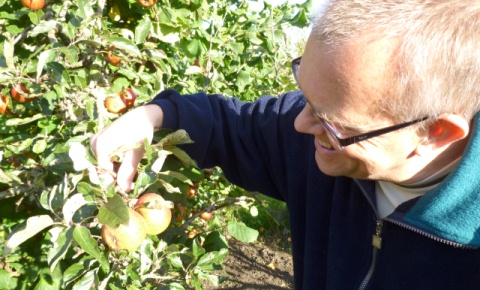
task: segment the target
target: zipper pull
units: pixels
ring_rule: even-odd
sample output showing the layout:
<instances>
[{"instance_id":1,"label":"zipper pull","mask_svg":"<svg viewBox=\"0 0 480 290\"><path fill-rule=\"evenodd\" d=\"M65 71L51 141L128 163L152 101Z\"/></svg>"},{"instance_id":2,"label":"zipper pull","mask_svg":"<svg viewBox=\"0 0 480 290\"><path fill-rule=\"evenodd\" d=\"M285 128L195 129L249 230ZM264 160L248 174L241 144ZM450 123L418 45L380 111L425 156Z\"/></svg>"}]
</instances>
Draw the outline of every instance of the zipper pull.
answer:
<instances>
[{"instance_id":1,"label":"zipper pull","mask_svg":"<svg viewBox=\"0 0 480 290\"><path fill-rule=\"evenodd\" d=\"M381 234L383 222L379 220L380 221L377 221L376 229L376 233L372 236L372 244L375 248L380 249L381 249L382 241Z\"/></svg>"}]
</instances>

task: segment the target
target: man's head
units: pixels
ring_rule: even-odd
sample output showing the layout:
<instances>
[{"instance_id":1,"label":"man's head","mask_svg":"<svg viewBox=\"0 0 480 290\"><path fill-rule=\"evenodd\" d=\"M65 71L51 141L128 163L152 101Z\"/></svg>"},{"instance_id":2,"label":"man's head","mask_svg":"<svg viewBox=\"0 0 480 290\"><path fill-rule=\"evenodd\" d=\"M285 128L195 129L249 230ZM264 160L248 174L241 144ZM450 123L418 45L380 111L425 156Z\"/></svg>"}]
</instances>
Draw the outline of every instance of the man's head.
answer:
<instances>
[{"instance_id":1,"label":"man's head","mask_svg":"<svg viewBox=\"0 0 480 290\"><path fill-rule=\"evenodd\" d=\"M468 136L468 122L480 107L480 62L480 36L475 31L480 25L480 4L467 1L423 1L333 0L323 13L316 21L306 47L299 71L299 83L309 103L296 120L297 130L315 135L317 148L317 162L321 170L328 174L403 182L424 177L429 172L461 155L465 142L455 142ZM351 136L381 128L422 118L429 117L421 126L413 126L348 146L342 151L328 149L332 143L325 133L325 127L315 120L314 111L336 127L344 136Z\"/></svg>"}]
</instances>

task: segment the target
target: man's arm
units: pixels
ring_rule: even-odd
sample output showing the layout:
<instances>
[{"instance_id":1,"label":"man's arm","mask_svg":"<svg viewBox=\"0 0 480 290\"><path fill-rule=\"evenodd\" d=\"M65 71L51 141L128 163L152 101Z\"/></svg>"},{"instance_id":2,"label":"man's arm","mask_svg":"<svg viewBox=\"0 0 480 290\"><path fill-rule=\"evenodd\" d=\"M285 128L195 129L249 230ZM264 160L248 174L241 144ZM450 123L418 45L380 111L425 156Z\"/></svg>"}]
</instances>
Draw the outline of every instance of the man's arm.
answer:
<instances>
[{"instance_id":1,"label":"man's arm","mask_svg":"<svg viewBox=\"0 0 480 290\"><path fill-rule=\"evenodd\" d=\"M232 182L248 190L258 191L276 198L284 199L290 174L298 174L304 170L310 152L306 144L314 145L309 136L296 132L293 125L295 117L305 104L303 97L299 92L292 92L280 97L263 97L253 102L242 102L234 98L228 98L218 95L208 95L201 93L190 95L182 95L172 90L166 90L158 95L144 108L136 109L119 119L92 138L92 147L99 160L101 169L112 170L113 165L110 159L113 152L120 148L126 148L142 141L146 138L151 141L155 130L161 127L175 130L185 129L194 143L181 146L202 168L220 166L228 179ZM117 184L124 190L130 190L135 170L144 153L143 149L138 148L130 152L126 152L124 160L117 174Z\"/></svg>"}]
</instances>

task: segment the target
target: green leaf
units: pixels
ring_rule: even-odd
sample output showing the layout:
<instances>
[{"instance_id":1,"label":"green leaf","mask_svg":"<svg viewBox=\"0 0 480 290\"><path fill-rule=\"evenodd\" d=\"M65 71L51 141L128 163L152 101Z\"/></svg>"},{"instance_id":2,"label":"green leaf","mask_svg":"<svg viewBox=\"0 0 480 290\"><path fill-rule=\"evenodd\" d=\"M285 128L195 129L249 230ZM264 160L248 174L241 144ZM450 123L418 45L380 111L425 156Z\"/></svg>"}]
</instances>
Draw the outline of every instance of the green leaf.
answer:
<instances>
[{"instance_id":1,"label":"green leaf","mask_svg":"<svg viewBox=\"0 0 480 290\"><path fill-rule=\"evenodd\" d=\"M39 80L43 71L46 66L47 63L54 60L58 55L60 53L56 50L52 49L48 50L46 50L42 52L39 56L39 60L37 66L37 72L36 77L37 81Z\"/></svg>"},{"instance_id":2,"label":"green leaf","mask_svg":"<svg viewBox=\"0 0 480 290\"><path fill-rule=\"evenodd\" d=\"M33 115L35 116L24 118L16 118L7 120L6 123L7 126L15 126L27 124L35 121L45 117L44 115L40 114Z\"/></svg>"},{"instance_id":3,"label":"green leaf","mask_svg":"<svg viewBox=\"0 0 480 290\"><path fill-rule=\"evenodd\" d=\"M156 146L166 148L182 144L190 144L195 142L190 139L190 138L188 134L185 130L181 129L176 131L169 134L162 139L160 141Z\"/></svg>"},{"instance_id":4,"label":"green leaf","mask_svg":"<svg viewBox=\"0 0 480 290\"><path fill-rule=\"evenodd\" d=\"M64 258L73 240L73 233L74 227L70 227L62 231L59 235L56 241L54 241L54 246L49 250L48 257L48 263L50 266L50 271L52 272L60 260Z\"/></svg>"},{"instance_id":5,"label":"green leaf","mask_svg":"<svg viewBox=\"0 0 480 290\"><path fill-rule=\"evenodd\" d=\"M164 172L159 172L160 175L169 176L181 181L189 185L193 185L192 181L188 177L181 173L174 171L162 171Z\"/></svg>"},{"instance_id":6,"label":"green leaf","mask_svg":"<svg viewBox=\"0 0 480 290\"><path fill-rule=\"evenodd\" d=\"M182 163L186 168L188 168L192 166L195 167L197 167L197 165L196 161L191 158L185 151L177 147L169 149Z\"/></svg>"},{"instance_id":7,"label":"green leaf","mask_svg":"<svg viewBox=\"0 0 480 290\"><path fill-rule=\"evenodd\" d=\"M306 27L309 23L309 19L305 10L303 9L301 9L297 14L291 21L291 23L293 26L302 27Z\"/></svg>"},{"instance_id":8,"label":"green leaf","mask_svg":"<svg viewBox=\"0 0 480 290\"><path fill-rule=\"evenodd\" d=\"M82 194L78 193L73 195L64 203L62 211L63 213L64 220L66 224L70 224L74 215L77 210L88 203Z\"/></svg>"},{"instance_id":9,"label":"green leaf","mask_svg":"<svg viewBox=\"0 0 480 290\"><path fill-rule=\"evenodd\" d=\"M129 40L125 38L119 37L111 37L113 38L108 38L107 41L108 42L114 45L116 48L125 50L127 53L132 54L132 55L137 57L141 56L141 53L136 44Z\"/></svg>"},{"instance_id":10,"label":"green leaf","mask_svg":"<svg viewBox=\"0 0 480 290\"><path fill-rule=\"evenodd\" d=\"M52 280L54 279L48 279L54 283L53 285L48 281L47 281L43 275L40 275L40 279L36 285L35 286L34 290L56 290L58 289L58 285L54 285L57 284L54 282L57 282Z\"/></svg>"},{"instance_id":11,"label":"green leaf","mask_svg":"<svg viewBox=\"0 0 480 290\"><path fill-rule=\"evenodd\" d=\"M73 236L75 240L80 246L83 250L96 259L100 262L101 266L105 273L108 273L109 269L109 265L108 261L103 254L99 249L96 241L91 235L91 234L87 228L80 226L76 226L73 233Z\"/></svg>"},{"instance_id":12,"label":"green leaf","mask_svg":"<svg viewBox=\"0 0 480 290\"><path fill-rule=\"evenodd\" d=\"M144 18L140 21L135 29L135 43L138 44L145 42L146 39L149 33L152 28L152 23L150 19L151 18L145 17L147 18Z\"/></svg>"},{"instance_id":13,"label":"green leaf","mask_svg":"<svg viewBox=\"0 0 480 290\"><path fill-rule=\"evenodd\" d=\"M6 64L8 68L13 69L15 68L14 63L14 46L15 44L13 39L9 40L6 40L4 41L3 52L5 58Z\"/></svg>"},{"instance_id":14,"label":"green leaf","mask_svg":"<svg viewBox=\"0 0 480 290\"><path fill-rule=\"evenodd\" d=\"M52 219L49 215L40 215L28 218L26 222L14 229L7 239L4 248L3 256L8 255L15 248L44 229L50 226L54 223Z\"/></svg>"},{"instance_id":15,"label":"green leaf","mask_svg":"<svg viewBox=\"0 0 480 290\"><path fill-rule=\"evenodd\" d=\"M43 139L41 139L36 142L32 148L32 151L37 154L40 154L44 152L47 146L47 141Z\"/></svg>"},{"instance_id":16,"label":"green leaf","mask_svg":"<svg viewBox=\"0 0 480 290\"><path fill-rule=\"evenodd\" d=\"M77 191L83 195L86 196L90 195L92 193L93 189L92 185L86 182L79 182L77 185Z\"/></svg>"},{"instance_id":17,"label":"green leaf","mask_svg":"<svg viewBox=\"0 0 480 290\"><path fill-rule=\"evenodd\" d=\"M190 41L189 42L186 47L187 51L192 55L190 56L199 56L202 52L201 42L200 40L195 38Z\"/></svg>"},{"instance_id":18,"label":"green leaf","mask_svg":"<svg viewBox=\"0 0 480 290\"><path fill-rule=\"evenodd\" d=\"M129 221L129 214L127 205L119 195L114 195L108 202L99 209L98 220L101 224L107 225L111 227L115 227L121 224L128 225Z\"/></svg>"},{"instance_id":19,"label":"green leaf","mask_svg":"<svg viewBox=\"0 0 480 290\"><path fill-rule=\"evenodd\" d=\"M92 8L89 0L79 0L78 3L76 13L78 13L78 15L84 19L87 19L94 15L95 12L94 12L93 8Z\"/></svg>"},{"instance_id":20,"label":"green leaf","mask_svg":"<svg viewBox=\"0 0 480 290\"><path fill-rule=\"evenodd\" d=\"M243 223L234 221L229 221L227 227L228 231L230 235L238 240L246 243L250 243L256 241L258 237L259 232L257 230L250 228Z\"/></svg>"},{"instance_id":21,"label":"green leaf","mask_svg":"<svg viewBox=\"0 0 480 290\"><path fill-rule=\"evenodd\" d=\"M198 239L194 239L193 243L192 244L192 252L195 258L197 258L206 253L204 247L203 249L199 242Z\"/></svg>"},{"instance_id":22,"label":"green leaf","mask_svg":"<svg viewBox=\"0 0 480 290\"><path fill-rule=\"evenodd\" d=\"M228 243L226 238L218 231L213 231L206 236L203 246L208 252L214 251L218 251L222 249L228 249Z\"/></svg>"},{"instance_id":23,"label":"green leaf","mask_svg":"<svg viewBox=\"0 0 480 290\"><path fill-rule=\"evenodd\" d=\"M95 285L98 285L98 279L97 275L98 269L93 269L84 274L81 279L80 279L76 282L72 288L72 290L88 290L92 289Z\"/></svg>"},{"instance_id":24,"label":"green leaf","mask_svg":"<svg viewBox=\"0 0 480 290\"><path fill-rule=\"evenodd\" d=\"M11 277L11 274L7 271L3 269L0 269L0 289L15 289L17 286L18 279L14 277Z\"/></svg>"},{"instance_id":25,"label":"green leaf","mask_svg":"<svg viewBox=\"0 0 480 290\"><path fill-rule=\"evenodd\" d=\"M172 254L167 256L167 259L171 265L175 268L181 269L183 268L183 264L179 254Z\"/></svg>"},{"instance_id":26,"label":"green leaf","mask_svg":"<svg viewBox=\"0 0 480 290\"><path fill-rule=\"evenodd\" d=\"M236 79L235 84L238 88L239 91L244 91L246 85L250 84L250 75L249 73L245 71L241 71L238 75Z\"/></svg>"},{"instance_id":27,"label":"green leaf","mask_svg":"<svg viewBox=\"0 0 480 290\"><path fill-rule=\"evenodd\" d=\"M32 29L29 33L30 37L34 37L40 34L45 33L51 30L56 28L59 23L55 20L49 20L45 21L42 21Z\"/></svg>"},{"instance_id":28,"label":"green leaf","mask_svg":"<svg viewBox=\"0 0 480 290\"><path fill-rule=\"evenodd\" d=\"M210 271L217 270L221 269L221 263L228 253L228 249L221 249L220 251L210 252L202 256L199 260L196 266L197 267L202 270L206 271Z\"/></svg>"},{"instance_id":29,"label":"green leaf","mask_svg":"<svg viewBox=\"0 0 480 290\"><path fill-rule=\"evenodd\" d=\"M176 282L171 282L167 284L169 290L185 290L185 289L180 283Z\"/></svg>"},{"instance_id":30,"label":"green leaf","mask_svg":"<svg viewBox=\"0 0 480 290\"><path fill-rule=\"evenodd\" d=\"M74 264L67 268L64 273L63 279L66 284L68 284L73 281L77 279L87 271L88 271L93 260L94 259L88 259L90 260L86 260L81 264Z\"/></svg>"}]
</instances>

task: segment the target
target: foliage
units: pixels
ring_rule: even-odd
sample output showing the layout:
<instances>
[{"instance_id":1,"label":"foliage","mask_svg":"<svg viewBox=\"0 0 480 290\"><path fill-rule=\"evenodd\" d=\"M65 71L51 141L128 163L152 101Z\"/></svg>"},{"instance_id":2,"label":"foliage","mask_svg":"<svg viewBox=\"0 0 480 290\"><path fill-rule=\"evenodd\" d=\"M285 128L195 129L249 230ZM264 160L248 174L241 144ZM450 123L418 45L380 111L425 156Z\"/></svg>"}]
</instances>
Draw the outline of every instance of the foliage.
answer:
<instances>
[{"instance_id":1,"label":"foliage","mask_svg":"<svg viewBox=\"0 0 480 290\"><path fill-rule=\"evenodd\" d=\"M151 9L145 9L132 0L110 0L48 1L43 9L29 10L17 0L0 0L0 95L8 107L0 117L0 244L4 245L0 252L0 289L151 289L160 286L173 289L201 288L205 280L217 286L222 280L211 272L219 268L228 251L228 243L224 235L225 229L238 240L253 241L259 233L241 222L231 221L224 227L219 214L207 222L197 217L204 211L215 211L234 204L249 208L253 203L253 196L229 184L217 170L200 170L181 148L181 144L192 142L185 131L161 131L156 135L154 145L144 144L147 153L139 168L133 192L127 194L122 192L96 168L96 161L89 149L89 138L121 115L108 112L104 100L129 88L138 95L134 105L141 106L165 88L174 88L183 93L202 91L240 96L247 101L263 94L277 94L293 87L288 72L283 71L292 57L285 48L285 30L290 25L301 27L308 25L306 15L309 4L272 6L266 3L261 11L249 11L249 1L203 0L181 0L157 2ZM136 252L110 251L100 237L101 224L118 224L128 222L128 208L144 192L157 192L175 204L173 221L167 231L157 236L148 236ZM11 97L10 91L16 84L24 84L29 92L21 95L29 102L21 102ZM198 232L193 239L187 235L194 229ZM189 196L193 188L197 194Z\"/></svg>"}]
</instances>

